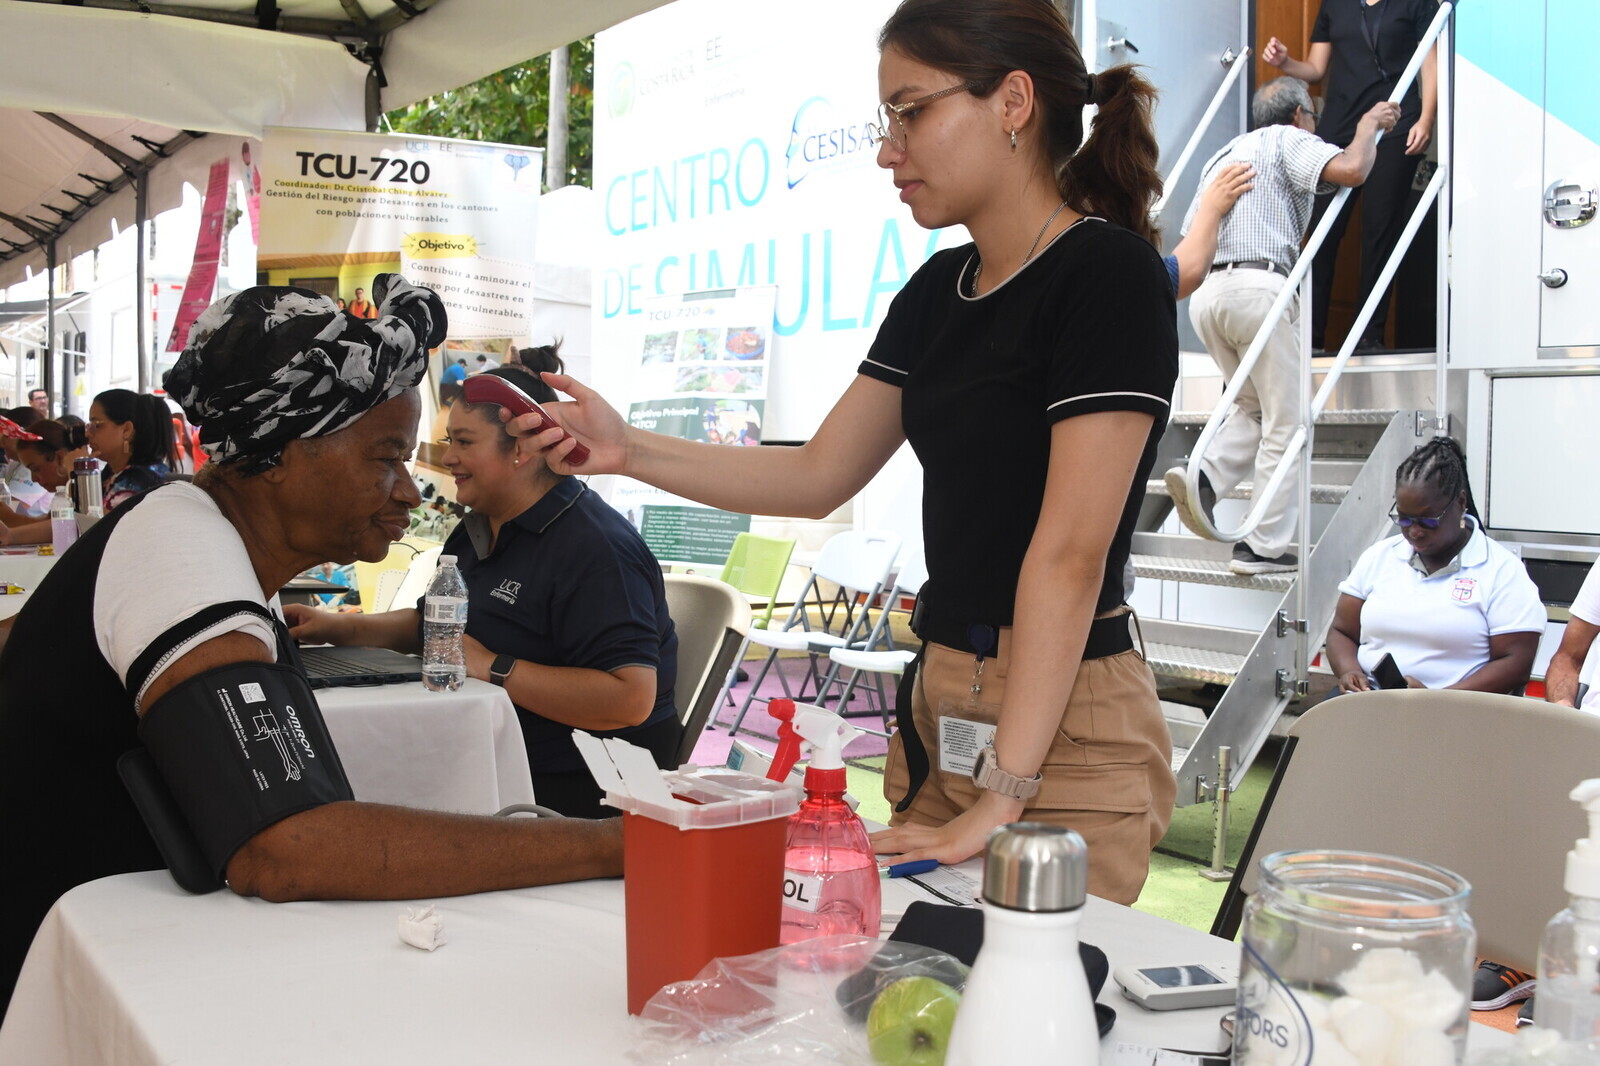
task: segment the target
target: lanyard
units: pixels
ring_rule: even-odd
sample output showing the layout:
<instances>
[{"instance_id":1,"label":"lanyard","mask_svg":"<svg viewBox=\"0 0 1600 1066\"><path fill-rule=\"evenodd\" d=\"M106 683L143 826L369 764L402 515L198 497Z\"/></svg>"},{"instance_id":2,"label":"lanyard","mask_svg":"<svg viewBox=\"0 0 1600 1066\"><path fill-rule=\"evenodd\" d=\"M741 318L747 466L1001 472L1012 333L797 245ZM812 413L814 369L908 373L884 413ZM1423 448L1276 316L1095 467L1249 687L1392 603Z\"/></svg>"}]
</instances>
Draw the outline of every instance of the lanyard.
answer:
<instances>
[{"instance_id":1,"label":"lanyard","mask_svg":"<svg viewBox=\"0 0 1600 1066\"><path fill-rule=\"evenodd\" d=\"M1381 75L1387 80L1389 76L1379 49L1382 22L1387 12L1387 0L1378 0L1378 4L1370 5L1364 0L1356 0L1358 7L1358 23L1363 36L1369 46ZM1378 8L1376 18L1369 20L1366 13L1373 7Z\"/></svg>"}]
</instances>

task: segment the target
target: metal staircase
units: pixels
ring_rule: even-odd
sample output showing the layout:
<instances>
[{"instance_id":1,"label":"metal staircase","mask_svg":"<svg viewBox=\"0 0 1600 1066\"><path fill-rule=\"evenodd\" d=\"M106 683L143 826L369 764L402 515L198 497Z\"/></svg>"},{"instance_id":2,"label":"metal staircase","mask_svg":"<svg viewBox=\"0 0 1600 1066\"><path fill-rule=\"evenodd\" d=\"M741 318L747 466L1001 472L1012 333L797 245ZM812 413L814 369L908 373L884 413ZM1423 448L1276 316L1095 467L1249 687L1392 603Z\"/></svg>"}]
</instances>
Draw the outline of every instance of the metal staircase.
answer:
<instances>
[{"instance_id":1,"label":"metal staircase","mask_svg":"<svg viewBox=\"0 0 1600 1066\"><path fill-rule=\"evenodd\" d=\"M1304 690L1304 679L1296 670L1296 641L1302 634L1312 649L1322 644L1338 599L1337 586L1363 551L1388 531L1394 471L1432 423L1413 411L1328 411L1318 419L1312 461L1313 547L1306 559L1307 611L1303 624L1298 617L1297 574L1236 575L1227 568L1233 546L1197 537L1171 520L1172 504L1161 479L1150 480L1130 559L1136 579L1175 583L1180 598L1184 587L1211 586L1265 593L1265 603L1243 611L1262 620L1258 628L1216 623L1202 609L1165 618L1140 617L1146 655L1159 678L1227 686L1202 728L1181 720L1171 721L1179 806L1212 799L1218 779L1217 749L1229 746L1235 776L1248 768L1290 701ZM1163 440L1157 469L1180 462L1198 438L1206 414L1175 414ZM1250 499L1249 485L1229 497Z\"/></svg>"}]
</instances>

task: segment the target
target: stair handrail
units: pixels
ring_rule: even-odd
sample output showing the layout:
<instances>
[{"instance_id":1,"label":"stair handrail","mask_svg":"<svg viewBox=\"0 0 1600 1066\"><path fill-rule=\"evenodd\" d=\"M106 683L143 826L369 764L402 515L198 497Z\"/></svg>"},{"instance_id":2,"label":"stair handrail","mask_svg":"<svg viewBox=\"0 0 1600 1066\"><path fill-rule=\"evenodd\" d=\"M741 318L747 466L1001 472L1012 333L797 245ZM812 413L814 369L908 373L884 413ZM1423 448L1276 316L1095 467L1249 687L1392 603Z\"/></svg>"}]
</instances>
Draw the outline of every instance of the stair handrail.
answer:
<instances>
[{"instance_id":1,"label":"stair handrail","mask_svg":"<svg viewBox=\"0 0 1600 1066\"><path fill-rule=\"evenodd\" d=\"M1221 532L1201 508L1191 508L1189 516L1205 538L1225 542L1242 542L1259 526L1267 507L1288 476L1309 438L1311 426L1330 396L1363 330L1376 310L1427 209L1449 175L1449 129L1439 129L1444 148L1428 194L1411 217L1385 267L1339 351L1310 410L1303 409L1301 420L1265 486L1252 489L1252 505L1238 530ZM1299 256L1192 450L1184 471L1185 490L1191 500L1199 499L1200 462L1245 385L1272 332L1284 314L1353 189L1345 186L1337 193ZM1419 43L1388 100L1398 104L1410 88L1435 41L1444 33L1455 6L1452 0L1441 0L1439 9ZM1299 487L1302 511L1309 507L1311 487L1308 479ZM1445 399L1436 397L1437 409L1444 411ZM1436 359L1443 360L1443 336ZM1375 146L1385 133L1380 130L1373 139ZM1441 57L1440 68L1446 65L1447 57ZM1302 349L1302 360L1310 354Z\"/></svg>"},{"instance_id":2,"label":"stair handrail","mask_svg":"<svg viewBox=\"0 0 1600 1066\"><path fill-rule=\"evenodd\" d=\"M1249 46L1242 45L1237 54L1230 46L1219 59L1227 72L1171 170L1164 180L1162 193L1152 206L1149 213L1152 221L1160 216L1180 178L1198 148L1199 144L1246 65L1243 61L1252 53Z\"/></svg>"}]
</instances>

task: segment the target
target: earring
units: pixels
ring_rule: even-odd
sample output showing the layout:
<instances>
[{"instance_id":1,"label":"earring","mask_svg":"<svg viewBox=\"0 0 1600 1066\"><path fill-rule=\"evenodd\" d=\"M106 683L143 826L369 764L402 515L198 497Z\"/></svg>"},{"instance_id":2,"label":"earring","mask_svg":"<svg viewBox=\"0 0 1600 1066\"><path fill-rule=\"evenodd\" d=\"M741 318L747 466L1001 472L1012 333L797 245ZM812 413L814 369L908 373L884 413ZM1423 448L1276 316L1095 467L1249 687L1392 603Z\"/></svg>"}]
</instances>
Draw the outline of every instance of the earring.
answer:
<instances>
[{"instance_id":1,"label":"earring","mask_svg":"<svg viewBox=\"0 0 1600 1066\"><path fill-rule=\"evenodd\" d=\"M1459 528L1465 529L1465 517L1464 512L1459 521Z\"/></svg>"},{"instance_id":2,"label":"earring","mask_svg":"<svg viewBox=\"0 0 1600 1066\"><path fill-rule=\"evenodd\" d=\"M513 463L514 467L520 466L520 458L515 458Z\"/></svg>"},{"instance_id":3,"label":"earring","mask_svg":"<svg viewBox=\"0 0 1600 1066\"><path fill-rule=\"evenodd\" d=\"M1017 132L1015 128L1010 129L1010 147L1014 152L1017 148Z\"/></svg>"}]
</instances>

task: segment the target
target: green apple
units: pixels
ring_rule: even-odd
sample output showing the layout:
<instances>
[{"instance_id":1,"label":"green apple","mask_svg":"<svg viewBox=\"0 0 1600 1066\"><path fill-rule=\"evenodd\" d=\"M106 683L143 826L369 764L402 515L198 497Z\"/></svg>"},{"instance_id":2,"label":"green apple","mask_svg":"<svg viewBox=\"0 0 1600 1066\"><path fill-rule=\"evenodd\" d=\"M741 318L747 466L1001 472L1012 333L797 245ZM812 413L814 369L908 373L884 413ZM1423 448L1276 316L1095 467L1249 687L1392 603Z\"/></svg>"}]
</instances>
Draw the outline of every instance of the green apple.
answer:
<instances>
[{"instance_id":1,"label":"green apple","mask_svg":"<svg viewBox=\"0 0 1600 1066\"><path fill-rule=\"evenodd\" d=\"M874 1060L882 1066L942 1066L960 1001L960 994L944 982L930 976L912 976L895 981L884 988L872 1004L867 1023L869 1049Z\"/></svg>"}]
</instances>

